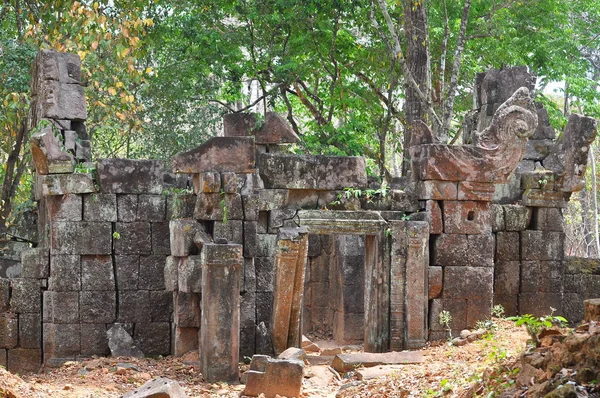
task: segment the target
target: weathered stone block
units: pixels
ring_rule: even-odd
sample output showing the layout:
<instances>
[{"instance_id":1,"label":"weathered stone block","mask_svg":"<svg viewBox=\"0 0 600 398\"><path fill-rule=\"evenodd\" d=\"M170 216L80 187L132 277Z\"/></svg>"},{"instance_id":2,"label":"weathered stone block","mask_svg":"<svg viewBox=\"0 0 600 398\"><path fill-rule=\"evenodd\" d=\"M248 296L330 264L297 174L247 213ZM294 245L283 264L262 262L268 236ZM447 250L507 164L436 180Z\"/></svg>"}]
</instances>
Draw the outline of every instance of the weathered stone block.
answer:
<instances>
[{"instance_id":1,"label":"weathered stone block","mask_svg":"<svg viewBox=\"0 0 600 398\"><path fill-rule=\"evenodd\" d=\"M21 257L21 262L22 266L21 277L26 278L35 278L40 279L49 277L49 250L46 248L32 248L22 252Z\"/></svg>"},{"instance_id":2,"label":"weathered stone block","mask_svg":"<svg viewBox=\"0 0 600 398\"><path fill-rule=\"evenodd\" d=\"M150 300L149 291L145 290L138 290L136 291L118 291L119 298L118 303L118 321L127 323L128 322L136 323L141 322L151 322L151 313L153 304Z\"/></svg>"},{"instance_id":3,"label":"weathered stone block","mask_svg":"<svg viewBox=\"0 0 600 398\"><path fill-rule=\"evenodd\" d=\"M276 234L279 228L286 226L295 225L293 222L294 217L296 217L297 213L297 209L293 209L273 210L269 212L268 227L268 232Z\"/></svg>"},{"instance_id":4,"label":"weathered stone block","mask_svg":"<svg viewBox=\"0 0 600 398\"><path fill-rule=\"evenodd\" d=\"M496 260L503 261L520 260L520 236L519 232L509 232L501 231L496 234Z\"/></svg>"},{"instance_id":5,"label":"weathered stone block","mask_svg":"<svg viewBox=\"0 0 600 398\"><path fill-rule=\"evenodd\" d=\"M95 188L92 176L91 174L76 173L78 174L62 174L40 175L36 175L35 192L36 200L46 196L54 196L72 194L82 194L95 192Z\"/></svg>"},{"instance_id":6,"label":"weathered stone block","mask_svg":"<svg viewBox=\"0 0 600 398\"><path fill-rule=\"evenodd\" d=\"M256 292L256 279L255 258L244 258L243 267L243 278L240 293L252 293Z\"/></svg>"},{"instance_id":7,"label":"weathered stone block","mask_svg":"<svg viewBox=\"0 0 600 398\"><path fill-rule=\"evenodd\" d=\"M257 234L257 245L258 243L257 252L257 257L273 257L275 253L276 243L277 239L277 235L273 234Z\"/></svg>"},{"instance_id":8,"label":"weathered stone block","mask_svg":"<svg viewBox=\"0 0 600 398\"><path fill-rule=\"evenodd\" d=\"M136 221L137 217L138 207L138 195L128 194L118 194L117 197L117 217L118 221L123 222L131 222Z\"/></svg>"},{"instance_id":9,"label":"weathered stone block","mask_svg":"<svg viewBox=\"0 0 600 398\"><path fill-rule=\"evenodd\" d=\"M151 255L149 256L141 256L140 255L138 288L146 290L164 290L165 287L164 270L166 260L166 256L162 255Z\"/></svg>"},{"instance_id":10,"label":"weathered stone block","mask_svg":"<svg viewBox=\"0 0 600 398\"><path fill-rule=\"evenodd\" d=\"M566 290L563 294L563 311L567 316L570 322L581 322L584 318L584 311L583 298L581 294L577 293L567 293Z\"/></svg>"},{"instance_id":11,"label":"weathered stone block","mask_svg":"<svg viewBox=\"0 0 600 398\"><path fill-rule=\"evenodd\" d=\"M538 208L533 208L532 224L532 228L536 230L561 232L564 232L564 220L562 214L561 208L546 208L540 207Z\"/></svg>"},{"instance_id":12,"label":"weathered stone block","mask_svg":"<svg viewBox=\"0 0 600 398\"><path fill-rule=\"evenodd\" d=\"M60 324L44 323L43 328L43 348L45 359L46 360L53 358L63 358L74 357L80 354L81 349L80 344L80 337L81 331L80 324Z\"/></svg>"},{"instance_id":13,"label":"weathered stone block","mask_svg":"<svg viewBox=\"0 0 600 398\"><path fill-rule=\"evenodd\" d=\"M187 257L183 257L179 262L178 271L178 284L180 292L189 293L201 293L202 285L202 277L201 260L200 256L191 256Z\"/></svg>"},{"instance_id":14,"label":"weathered stone block","mask_svg":"<svg viewBox=\"0 0 600 398\"><path fill-rule=\"evenodd\" d=\"M519 293L519 313L524 314L531 314L536 317L545 316L553 312L551 308L555 309L554 315L563 315L562 296L561 292L555 293Z\"/></svg>"},{"instance_id":15,"label":"weathered stone block","mask_svg":"<svg viewBox=\"0 0 600 398\"><path fill-rule=\"evenodd\" d=\"M178 357L183 355L190 351L197 351L199 343L199 328L192 328L174 327L173 334L173 340L172 342L173 348L172 352L175 357Z\"/></svg>"},{"instance_id":16,"label":"weathered stone block","mask_svg":"<svg viewBox=\"0 0 600 398\"><path fill-rule=\"evenodd\" d=\"M199 253L198 249L194 242L194 237L196 233L204 231L204 226L200 223L194 220L172 220L169 222L170 234L170 248L172 256L182 257Z\"/></svg>"},{"instance_id":17,"label":"weathered stone block","mask_svg":"<svg viewBox=\"0 0 600 398\"><path fill-rule=\"evenodd\" d=\"M7 361L7 369L11 372L15 374L35 373L40 371L42 358L40 349L32 349L18 348L14 349L8 350Z\"/></svg>"},{"instance_id":18,"label":"weathered stone block","mask_svg":"<svg viewBox=\"0 0 600 398\"><path fill-rule=\"evenodd\" d=\"M82 219L83 200L81 195L66 195L62 196L49 196L42 199L45 203L45 207L47 212L49 222L56 221L81 221Z\"/></svg>"},{"instance_id":19,"label":"weathered stone block","mask_svg":"<svg viewBox=\"0 0 600 398\"><path fill-rule=\"evenodd\" d=\"M81 347L81 355L86 356L90 356L94 355L99 356L106 356L110 355L110 350L108 345L108 341L105 324L94 324L90 323L88 324L81 324L81 339L80 343Z\"/></svg>"},{"instance_id":20,"label":"weathered stone block","mask_svg":"<svg viewBox=\"0 0 600 398\"><path fill-rule=\"evenodd\" d=\"M567 208L567 198L564 192L556 191L550 191L538 189L527 189L523 194L522 202L524 206L535 207L542 207Z\"/></svg>"},{"instance_id":21,"label":"weathered stone block","mask_svg":"<svg viewBox=\"0 0 600 398\"><path fill-rule=\"evenodd\" d=\"M196 293L192 293L174 292L174 322L179 327L192 327L199 328L201 324L201 302L200 295Z\"/></svg>"},{"instance_id":22,"label":"weathered stone block","mask_svg":"<svg viewBox=\"0 0 600 398\"><path fill-rule=\"evenodd\" d=\"M257 144L275 144L294 143L299 141L298 137L283 117L273 112L267 112L261 126L256 129L256 119L254 114L242 113L233 113L224 115L223 119L224 129L224 135L227 137L240 136L249 136L254 135Z\"/></svg>"},{"instance_id":23,"label":"weathered stone block","mask_svg":"<svg viewBox=\"0 0 600 398\"><path fill-rule=\"evenodd\" d=\"M256 291L261 292L273 292L274 286L274 258L270 257L256 257L254 261L256 276Z\"/></svg>"},{"instance_id":24,"label":"weathered stone block","mask_svg":"<svg viewBox=\"0 0 600 398\"><path fill-rule=\"evenodd\" d=\"M490 296L467 298L467 315L466 326L469 328L475 328L478 321L483 321L489 319L492 311L493 298L490 294Z\"/></svg>"},{"instance_id":25,"label":"weathered stone block","mask_svg":"<svg viewBox=\"0 0 600 398\"><path fill-rule=\"evenodd\" d=\"M498 261L495 266L494 275L494 295L509 296L511 295L516 297L519 292L520 274L520 261Z\"/></svg>"},{"instance_id":26,"label":"weathered stone block","mask_svg":"<svg viewBox=\"0 0 600 398\"><path fill-rule=\"evenodd\" d=\"M9 310L10 304L10 279L0 278L0 312L5 312Z\"/></svg>"},{"instance_id":27,"label":"weathered stone block","mask_svg":"<svg viewBox=\"0 0 600 398\"><path fill-rule=\"evenodd\" d=\"M521 261L521 277L520 292L525 293L558 293L562 292L563 282L563 263L560 261Z\"/></svg>"},{"instance_id":28,"label":"weathered stone block","mask_svg":"<svg viewBox=\"0 0 600 398\"><path fill-rule=\"evenodd\" d=\"M492 201L494 196L495 190L495 184L489 183L470 181L459 181L458 184L458 190L457 199L461 201L467 200L474 201Z\"/></svg>"},{"instance_id":29,"label":"weathered stone block","mask_svg":"<svg viewBox=\"0 0 600 398\"><path fill-rule=\"evenodd\" d=\"M68 173L72 173L74 168L74 163L73 156L67 152L63 144L63 137L60 131L51 125L47 125L31 137L30 142L31 151L36 171L38 175Z\"/></svg>"},{"instance_id":30,"label":"weathered stone block","mask_svg":"<svg viewBox=\"0 0 600 398\"><path fill-rule=\"evenodd\" d=\"M365 160L361 157L336 157L300 155L291 155L280 153L262 153L257 160L258 168L266 188L311 189L335 190L347 187L365 188L367 183Z\"/></svg>"},{"instance_id":31,"label":"weathered stone block","mask_svg":"<svg viewBox=\"0 0 600 398\"><path fill-rule=\"evenodd\" d=\"M18 318L16 314L10 313L4 313L0 315L0 348L13 348L17 346L18 342Z\"/></svg>"},{"instance_id":32,"label":"weathered stone block","mask_svg":"<svg viewBox=\"0 0 600 398\"><path fill-rule=\"evenodd\" d=\"M46 323L72 323L70 324L79 323L80 318L79 309L79 293L75 291L64 292L46 291L43 294L44 305L43 310L43 321Z\"/></svg>"},{"instance_id":33,"label":"weathered stone block","mask_svg":"<svg viewBox=\"0 0 600 398\"><path fill-rule=\"evenodd\" d=\"M424 181L419 181L415 183L414 190L417 197L422 200L457 200L458 196L458 187L457 182L451 181L443 181L428 180Z\"/></svg>"},{"instance_id":34,"label":"weathered stone block","mask_svg":"<svg viewBox=\"0 0 600 398\"><path fill-rule=\"evenodd\" d=\"M71 254L94 255L110 255L112 244L112 226L110 222L71 222L58 221L51 224L50 249L52 254Z\"/></svg>"},{"instance_id":35,"label":"weathered stone block","mask_svg":"<svg viewBox=\"0 0 600 398\"><path fill-rule=\"evenodd\" d=\"M240 296L240 349L239 354L241 359L247 356L252 356L255 351L256 325L256 301L255 294L247 292Z\"/></svg>"},{"instance_id":36,"label":"weathered stone block","mask_svg":"<svg viewBox=\"0 0 600 398\"><path fill-rule=\"evenodd\" d=\"M526 147L526 151L522 159L533 160L537 161L542 160L548 156L550 149L553 145L553 141L546 139L531 139L527 141Z\"/></svg>"},{"instance_id":37,"label":"weathered stone block","mask_svg":"<svg viewBox=\"0 0 600 398\"><path fill-rule=\"evenodd\" d=\"M433 264L444 266L456 266L493 267L494 253L494 236L490 234L472 235L450 234L443 234L435 239L433 252L434 258Z\"/></svg>"},{"instance_id":38,"label":"weathered stone block","mask_svg":"<svg viewBox=\"0 0 600 398\"><path fill-rule=\"evenodd\" d=\"M282 396L297 397L301 396L301 391L304 365L302 361L296 360L287 360L273 359L264 355L254 355L252 361L250 369L247 374L248 378L244 394L250 396L258 396L263 393L267 398L273 398L278 395Z\"/></svg>"},{"instance_id":39,"label":"weathered stone block","mask_svg":"<svg viewBox=\"0 0 600 398\"><path fill-rule=\"evenodd\" d=\"M193 177L194 192L197 194L202 193L219 193L221 189L221 173L209 171L198 174L194 174Z\"/></svg>"},{"instance_id":40,"label":"weathered stone block","mask_svg":"<svg viewBox=\"0 0 600 398\"><path fill-rule=\"evenodd\" d=\"M81 279L82 289L89 291L115 291L115 283L113 265L111 256L81 256Z\"/></svg>"},{"instance_id":41,"label":"weathered stone block","mask_svg":"<svg viewBox=\"0 0 600 398\"><path fill-rule=\"evenodd\" d=\"M138 202L137 221L144 221L157 222L164 221L166 214L166 197L163 195L151 195L143 194L139 195Z\"/></svg>"},{"instance_id":42,"label":"weathered stone block","mask_svg":"<svg viewBox=\"0 0 600 398\"><path fill-rule=\"evenodd\" d=\"M505 316L514 316L518 315L518 294L507 295L497 294L495 292L494 296L493 305L502 305L505 311Z\"/></svg>"},{"instance_id":43,"label":"weathered stone block","mask_svg":"<svg viewBox=\"0 0 600 398\"><path fill-rule=\"evenodd\" d=\"M251 173L255 168L255 156L254 139L250 137L213 137L205 142L200 146L193 150L175 155L173 159L173 171L177 173L185 173L196 174L209 171L213 171L222 172L226 171L242 173Z\"/></svg>"},{"instance_id":44,"label":"weathered stone block","mask_svg":"<svg viewBox=\"0 0 600 398\"><path fill-rule=\"evenodd\" d=\"M171 253L170 246L170 227L168 222L151 222L152 242L152 253L155 254L169 255Z\"/></svg>"},{"instance_id":45,"label":"weathered stone block","mask_svg":"<svg viewBox=\"0 0 600 398\"><path fill-rule=\"evenodd\" d=\"M41 309L41 301L42 299L40 281L36 279L30 279L19 278L11 280L11 287L12 291L11 295L10 306L11 311L17 313L40 313Z\"/></svg>"},{"instance_id":46,"label":"weathered stone block","mask_svg":"<svg viewBox=\"0 0 600 398\"><path fill-rule=\"evenodd\" d=\"M167 197L166 216L166 220L183 219L192 219L197 198L195 194L175 194Z\"/></svg>"},{"instance_id":47,"label":"weathered stone block","mask_svg":"<svg viewBox=\"0 0 600 398\"><path fill-rule=\"evenodd\" d=\"M117 222L117 199L115 194L92 194L83 196L84 210L84 221L104 221Z\"/></svg>"},{"instance_id":48,"label":"weathered stone block","mask_svg":"<svg viewBox=\"0 0 600 398\"><path fill-rule=\"evenodd\" d=\"M539 260L543 261L550 260L562 260L564 257L564 241L565 237L564 233L559 232L526 230L521 232L521 256L522 260Z\"/></svg>"},{"instance_id":49,"label":"weathered stone block","mask_svg":"<svg viewBox=\"0 0 600 398\"><path fill-rule=\"evenodd\" d=\"M165 289L172 292L178 290L178 273L179 263L182 258L180 257L168 256L166 259L164 271L165 285Z\"/></svg>"},{"instance_id":50,"label":"weathered stone block","mask_svg":"<svg viewBox=\"0 0 600 398\"><path fill-rule=\"evenodd\" d=\"M229 243L242 244L244 243L243 230L243 222L240 220L228 220L227 222L217 221L214 222L214 226L213 233L214 239L225 239Z\"/></svg>"},{"instance_id":51,"label":"weathered stone block","mask_svg":"<svg viewBox=\"0 0 600 398\"><path fill-rule=\"evenodd\" d=\"M153 194L161 194L163 190L163 167L161 161L155 160L146 160L114 159L99 159L97 165L97 170L101 191L105 193Z\"/></svg>"},{"instance_id":52,"label":"weathered stone block","mask_svg":"<svg viewBox=\"0 0 600 398\"><path fill-rule=\"evenodd\" d=\"M492 232L502 231L506 229L505 228L504 209L502 205L492 203L490 207L492 214Z\"/></svg>"},{"instance_id":53,"label":"weathered stone block","mask_svg":"<svg viewBox=\"0 0 600 398\"><path fill-rule=\"evenodd\" d=\"M144 353L147 356L170 355L170 326L169 322L151 322L149 323L138 323L135 328L133 337L135 343Z\"/></svg>"},{"instance_id":54,"label":"weathered stone block","mask_svg":"<svg viewBox=\"0 0 600 398\"><path fill-rule=\"evenodd\" d=\"M553 191L555 186L555 182L554 181L555 177L553 172L549 170L535 170L531 171L525 172L521 174L521 189L537 189L542 190Z\"/></svg>"},{"instance_id":55,"label":"weathered stone block","mask_svg":"<svg viewBox=\"0 0 600 398\"><path fill-rule=\"evenodd\" d=\"M426 200L426 209L430 214L430 234L443 234L443 221L442 212L438 201L432 200Z\"/></svg>"},{"instance_id":56,"label":"weathered stone block","mask_svg":"<svg viewBox=\"0 0 600 398\"><path fill-rule=\"evenodd\" d=\"M125 223L117 222L115 225L115 232L113 241L114 247L114 253L118 255L146 254L151 253L151 238L150 223L146 222L137 222Z\"/></svg>"},{"instance_id":57,"label":"weathered stone block","mask_svg":"<svg viewBox=\"0 0 600 398\"><path fill-rule=\"evenodd\" d=\"M138 286L139 270L139 256L135 255L115 255L114 257L116 276L116 287L118 291L133 290L137 290Z\"/></svg>"},{"instance_id":58,"label":"weathered stone block","mask_svg":"<svg viewBox=\"0 0 600 398\"><path fill-rule=\"evenodd\" d=\"M460 267L448 266L444 268L444 279L443 298L459 298L482 297L492 297L494 270L490 267Z\"/></svg>"},{"instance_id":59,"label":"weathered stone block","mask_svg":"<svg viewBox=\"0 0 600 398\"><path fill-rule=\"evenodd\" d=\"M115 322L116 314L116 291L82 291L80 294L80 315L81 323L111 323Z\"/></svg>"},{"instance_id":60,"label":"weathered stone block","mask_svg":"<svg viewBox=\"0 0 600 398\"><path fill-rule=\"evenodd\" d=\"M491 214L489 202L463 201L444 201L443 209L444 217L444 232L448 234L479 234L491 232Z\"/></svg>"},{"instance_id":61,"label":"weathered stone block","mask_svg":"<svg viewBox=\"0 0 600 398\"><path fill-rule=\"evenodd\" d=\"M429 266L428 269L428 298L433 299L437 298L441 295L443 287L443 267L435 266Z\"/></svg>"},{"instance_id":62,"label":"weathered stone block","mask_svg":"<svg viewBox=\"0 0 600 398\"><path fill-rule=\"evenodd\" d=\"M238 192L238 178L236 174L232 172L222 172L221 175L222 186L222 190L224 193L233 194Z\"/></svg>"},{"instance_id":63,"label":"weathered stone block","mask_svg":"<svg viewBox=\"0 0 600 398\"><path fill-rule=\"evenodd\" d=\"M531 220L531 209L527 207L519 205L503 205L504 212L505 226L506 231L521 231L526 230Z\"/></svg>"},{"instance_id":64,"label":"weathered stone block","mask_svg":"<svg viewBox=\"0 0 600 398\"><path fill-rule=\"evenodd\" d=\"M233 220L239 220L243 219L243 209L241 195L237 194L228 194L206 193L198 195L194 212L194 218L198 220L214 220L218 221Z\"/></svg>"},{"instance_id":65,"label":"weathered stone block","mask_svg":"<svg viewBox=\"0 0 600 398\"><path fill-rule=\"evenodd\" d=\"M167 322L171 321L172 314L173 310L173 303L172 292L168 291L150 291L150 300L152 304L151 311L151 316L152 322Z\"/></svg>"}]
</instances>

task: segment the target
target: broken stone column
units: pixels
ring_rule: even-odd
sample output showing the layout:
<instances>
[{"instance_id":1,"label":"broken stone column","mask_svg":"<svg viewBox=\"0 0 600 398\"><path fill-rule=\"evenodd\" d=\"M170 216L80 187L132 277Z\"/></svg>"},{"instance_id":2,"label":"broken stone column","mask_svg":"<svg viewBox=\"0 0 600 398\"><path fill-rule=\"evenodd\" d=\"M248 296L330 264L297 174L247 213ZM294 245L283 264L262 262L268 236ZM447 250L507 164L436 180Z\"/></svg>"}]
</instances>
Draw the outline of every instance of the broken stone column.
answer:
<instances>
[{"instance_id":1,"label":"broken stone column","mask_svg":"<svg viewBox=\"0 0 600 398\"><path fill-rule=\"evenodd\" d=\"M218 244L206 243L201 252L202 271L202 293L204 298L201 304L200 352L201 372L208 383L219 382L239 383L238 367L239 357L240 315L240 299L239 290L241 275L242 259L242 245L232 244Z\"/></svg>"},{"instance_id":2,"label":"broken stone column","mask_svg":"<svg viewBox=\"0 0 600 398\"><path fill-rule=\"evenodd\" d=\"M392 279L390 284L391 312L390 349L395 350L423 347L427 339L428 279L429 257L429 224L424 221L392 221L392 263L391 267Z\"/></svg>"},{"instance_id":3,"label":"broken stone column","mask_svg":"<svg viewBox=\"0 0 600 398\"><path fill-rule=\"evenodd\" d=\"M304 227L280 228L277 240L277 246L275 256L275 281L274 300L272 320L272 335L275 354L279 354L289 347L300 347L301 339L300 319L303 301L305 272L308 248L308 229Z\"/></svg>"}]
</instances>

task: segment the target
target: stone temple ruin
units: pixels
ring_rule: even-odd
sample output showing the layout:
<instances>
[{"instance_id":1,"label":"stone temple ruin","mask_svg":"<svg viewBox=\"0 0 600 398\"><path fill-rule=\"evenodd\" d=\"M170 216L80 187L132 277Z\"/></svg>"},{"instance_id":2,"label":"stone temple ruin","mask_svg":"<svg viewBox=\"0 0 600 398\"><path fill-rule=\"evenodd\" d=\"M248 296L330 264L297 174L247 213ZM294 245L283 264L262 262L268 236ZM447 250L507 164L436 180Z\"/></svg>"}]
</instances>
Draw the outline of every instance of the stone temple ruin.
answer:
<instances>
[{"instance_id":1,"label":"stone temple ruin","mask_svg":"<svg viewBox=\"0 0 600 398\"><path fill-rule=\"evenodd\" d=\"M93 355L110 355L107 331L126 331L144 355L178 355L199 349L202 373L208 381L238 382L238 359L255 354L277 354L300 343L302 334L313 332L329 334L340 344L362 343L366 352L396 351L423 346L430 339L443 339L447 335L437 316L443 309L452 313L452 328L458 332L489 316L493 305L502 303L508 314L547 314L551 306L574 322L583 318L583 301L600 293L599 261L565 257L562 213L570 194L582 188L589 147L596 134L594 119L573 114L559 139L548 121L546 110L530 98L536 80L522 67L480 74L476 83L476 110L470 116L464 145L438 144L424 124L411 142L412 183L404 188L393 186L386 195L346 197L344 189L363 190L370 188L362 157L295 156L279 149L299 140L282 117L269 112L260 127L252 114L226 114L223 136L214 137L191 151L174 157L172 174L157 160L99 159L93 173L80 172L74 165L90 161L90 146L85 127L86 107L77 56L42 50L34 62L30 127L39 126L31 141L36 170L35 193L39 211L37 247L22 252L20 275L0 280L0 363L13 372L37 371L42 363L48 366Z\"/></svg>"}]
</instances>

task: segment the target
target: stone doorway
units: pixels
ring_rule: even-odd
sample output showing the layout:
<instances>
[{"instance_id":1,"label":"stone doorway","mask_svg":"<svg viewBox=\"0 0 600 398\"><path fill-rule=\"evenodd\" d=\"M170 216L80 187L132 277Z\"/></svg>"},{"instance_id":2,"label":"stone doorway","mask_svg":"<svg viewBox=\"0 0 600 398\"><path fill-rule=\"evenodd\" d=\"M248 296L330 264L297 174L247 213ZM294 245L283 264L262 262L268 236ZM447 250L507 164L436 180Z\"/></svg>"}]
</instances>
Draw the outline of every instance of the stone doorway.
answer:
<instances>
[{"instance_id":1,"label":"stone doorway","mask_svg":"<svg viewBox=\"0 0 600 398\"><path fill-rule=\"evenodd\" d=\"M366 352L382 352L389 348L389 261L384 261L386 246L385 231L388 223L375 212L298 211L300 225L308 227L311 233L307 265L307 273L303 311L303 332L308 333L312 331L328 334L340 345L363 343Z\"/></svg>"},{"instance_id":2,"label":"stone doorway","mask_svg":"<svg viewBox=\"0 0 600 398\"><path fill-rule=\"evenodd\" d=\"M332 339L337 345L362 344L364 337L364 297L365 275L365 237L357 235L310 235L309 240L309 249L305 282L302 328L304 334L319 339Z\"/></svg>"}]
</instances>

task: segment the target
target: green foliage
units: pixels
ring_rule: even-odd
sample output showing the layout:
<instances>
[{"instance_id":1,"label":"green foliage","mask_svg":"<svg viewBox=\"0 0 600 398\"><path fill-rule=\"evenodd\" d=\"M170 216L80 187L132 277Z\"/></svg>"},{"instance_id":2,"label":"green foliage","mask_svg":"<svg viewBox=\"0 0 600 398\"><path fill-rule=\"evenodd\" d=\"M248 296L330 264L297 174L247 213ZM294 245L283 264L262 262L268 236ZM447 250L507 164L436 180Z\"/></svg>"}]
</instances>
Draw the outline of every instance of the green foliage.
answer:
<instances>
[{"instance_id":1,"label":"green foliage","mask_svg":"<svg viewBox=\"0 0 600 398\"><path fill-rule=\"evenodd\" d=\"M452 324L452 316L450 312L446 310L444 310L439 313L438 317L440 325L446 329L448 333L448 338L452 340L451 322Z\"/></svg>"},{"instance_id":2,"label":"green foliage","mask_svg":"<svg viewBox=\"0 0 600 398\"><path fill-rule=\"evenodd\" d=\"M542 330L551 328L552 326L566 327L568 323L567 319L561 316L557 316L553 315L555 309L551 308L551 314L546 316L538 317L528 314L518 316L508 317L507 320L514 321L516 326L525 326L526 329L531 338L532 343L537 347L540 345L539 334Z\"/></svg>"},{"instance_id":3,"label":"green foliage","mask_svg":"<svg viewBox=\"0 0 600 398\"><path fill-rule=\"evenodd\" d=\"M221 192L221 199L219 202L219 206L221 210L223 215L222 218L222 222L226 225L228 221L229 209L226 199L226 194L223 192Z\"/></svg>"},{"instance_id":4,"label":"green foliage","mask_svg":"<svg viewBox=\"0 0 600 398\"><path fill-rule=\"evenodd\" d=\"M504 318L505 314L505 310L503 306L500 304L498 304L493 306L491 315L494 317L499 318Z\"/></svg>"}]
</instances>

